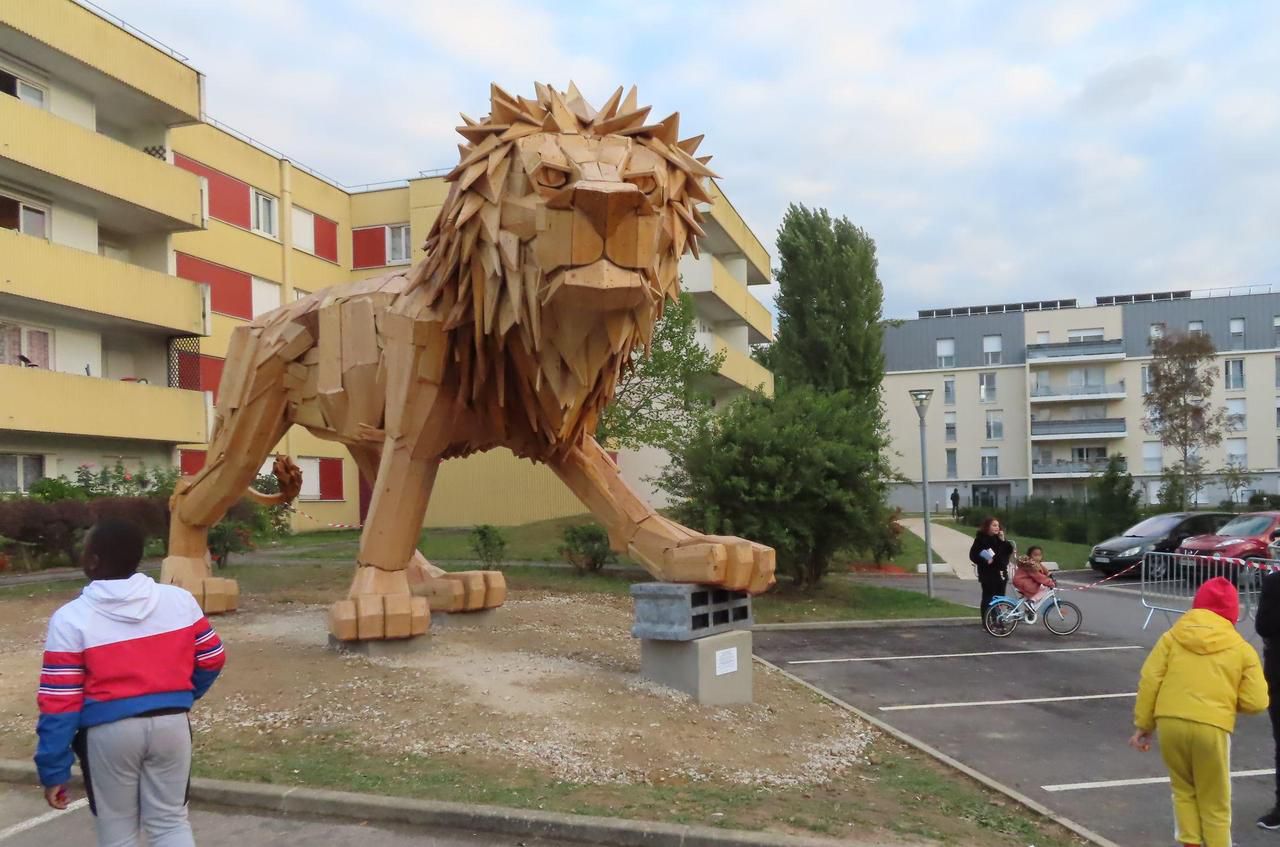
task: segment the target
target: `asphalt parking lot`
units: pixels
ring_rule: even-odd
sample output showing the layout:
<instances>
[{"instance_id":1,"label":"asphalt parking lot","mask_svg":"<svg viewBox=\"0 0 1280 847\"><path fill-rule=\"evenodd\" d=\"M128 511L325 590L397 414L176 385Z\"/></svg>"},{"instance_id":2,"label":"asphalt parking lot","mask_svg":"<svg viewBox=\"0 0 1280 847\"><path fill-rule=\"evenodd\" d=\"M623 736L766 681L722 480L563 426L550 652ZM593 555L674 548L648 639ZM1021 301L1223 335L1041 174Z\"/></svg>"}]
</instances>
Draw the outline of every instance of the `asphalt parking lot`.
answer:
<instances>
[{"instance_id":1,"label":"asphalt parking lot","mask_svg":"<svg viewBox=\"0 0 1280 847\"><path fill-rule=\"evenodd\" d=\"M1139 670L1150 646L1168 624L1159 614L1145 632L1136 585L1071 593L1084 612L1084 627L1065 639L1048 633L1041 624L1020 626L1008 639L992 639L979 626L975 609L972 627L898 628L756 633L755 650L761 657L1125 847L1164 846L1174 842L1169 789L1157 749L1143 755L1127 748ZM1265 715L1240 718L1233 744L1234 829L1237 846L1280 845L1280 835L1256 829L1254 819L1272 806L1273 794L1273 748L1268 719ZM1094 578L1083 574L1064 577L1061 584L1081 584ZM973 591L977 588L947 581L946 590ZM1241 631L1250 636L1252 624L1244 623Z\"/></svg>"},{"instance_id":2,"label":"asphalt parking lot","mask_svg":"<svg viewBox=\"0 0 1280 847\"><path fill-rule=\"evenodd\" d=\"M309 847L418 847L554 847L562 843L533 838L432 831L407 826L377 825L346 820L322 819L276 814L256 814L242 810L196 807L191 814L196 841L200 844L246 847L265 847L283 844L305 844ZM38 787L0 786L0 846L11 847L88 847L96 843L90 813L82 801L65 813L53 813L46 804ZM82 794L74 789L72 797L81 798Z\"/></svg>"}]
</instances>

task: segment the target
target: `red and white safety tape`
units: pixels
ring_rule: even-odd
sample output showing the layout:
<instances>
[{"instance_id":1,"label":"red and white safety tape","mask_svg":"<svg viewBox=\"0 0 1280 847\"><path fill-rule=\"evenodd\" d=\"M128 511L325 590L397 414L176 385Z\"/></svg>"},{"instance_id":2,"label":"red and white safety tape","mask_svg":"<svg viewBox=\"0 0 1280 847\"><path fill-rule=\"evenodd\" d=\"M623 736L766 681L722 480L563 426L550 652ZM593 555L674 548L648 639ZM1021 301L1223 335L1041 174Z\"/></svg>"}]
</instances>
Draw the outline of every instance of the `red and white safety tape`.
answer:
<instances>
[{"instance_id":1,"label":"red and white safety tape","mask_svg":"<svg viewBox=\"0 0 1280 847\"><path fill-rule=\"evenodd\" d=\"M290 506L289 510L327 528L348 529L362 529L364 524L347 524L328 522L323 520L300 509L295 506Z\"/></svg>"}]
</instances>

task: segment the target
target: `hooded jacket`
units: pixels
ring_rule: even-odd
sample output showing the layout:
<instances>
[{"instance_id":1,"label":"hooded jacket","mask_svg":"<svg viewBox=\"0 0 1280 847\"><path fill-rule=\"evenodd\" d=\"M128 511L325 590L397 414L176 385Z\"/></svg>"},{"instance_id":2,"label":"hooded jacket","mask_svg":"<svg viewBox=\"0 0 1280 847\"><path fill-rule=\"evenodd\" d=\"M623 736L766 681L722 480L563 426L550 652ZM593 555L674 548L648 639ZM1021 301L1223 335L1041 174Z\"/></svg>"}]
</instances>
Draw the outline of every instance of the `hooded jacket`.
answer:
<instances>
[{"instance_id":1,"label":"hooded jacket","mask_svg":"<svg viewBox=\"0 0 1280 847\"><path fill-rule=\"evenodd\" d=\"M1205 583L1197 593L1193 608L1162 636L1143 665L1135 710L1135 725L1139 730L1152 731L1158 718L1177 718L1214 726L1229 732L1233 732L1237 713L1253 714L1265 710L1270 702L1257 651L1234 629L1238 615L1238 594L1228 580L1217 577Z\"/></svg>"},{"instance_id":2,"label":"hooded jacket","mask_svg":"<svg viewBox=\"0 0 1280 847\"><path fill-rule=\"evenodd\" d=\"M93 580L78 597L56 611L49 623L37 700L39 711L36 763L43 786L63 784L70 778L73 737L81 729L163 709L187 709L209 689L225 662L223 647L192 594L179 587L158 584L146 574L136 574L125 580Z\"/></svg>"}]
</instances>

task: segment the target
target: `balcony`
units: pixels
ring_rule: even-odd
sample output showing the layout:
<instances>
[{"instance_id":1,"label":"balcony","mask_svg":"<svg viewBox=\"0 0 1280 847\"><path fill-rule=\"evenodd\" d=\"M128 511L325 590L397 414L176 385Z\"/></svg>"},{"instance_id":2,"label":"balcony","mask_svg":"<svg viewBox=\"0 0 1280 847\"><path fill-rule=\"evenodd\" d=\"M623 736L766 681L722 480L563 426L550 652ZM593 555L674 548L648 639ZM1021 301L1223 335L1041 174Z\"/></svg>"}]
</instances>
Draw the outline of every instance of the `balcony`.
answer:
<instances>
[{"instance_id":1,"label":"balcony","mask_svg":"<svg viewBox=\"0 0 1280 847\"><path fill-rule=\"evenodd\" d=\"M0 430L180 443L204 443L207 434L206 393L15 366L0 366L0 397L8 398L0 407Z\"/></svg>"},{"instance_id":2,"label":"balcony","mask_svg":"<svg viewBox=\"0 0 1280 847\"><path fill-rule=\"evenodd\" d=\"M1036 386L1031 389L1030 398L1032 403L1047 403L1084 400L1101 400L1124 399L1127 395L1124 381L1112 384L1071 385L1061 386Z\"/></svg>"},{"instance_id":3,"label":"balcony","mask_svg":"<svg viewBox=\"0 0 1280 847\"><path fill-rule=\"evenodd\" d=\"M205 335L205 286L142 267L0 228L0 253L5 259L0 265L0 295L12 295L165 329L181 335Z\"/></svg>"},{"instance_id":4,"label":"balcony","mask_svg":"<svg viewBox=\"0 0 1280 847\"><path fill-rule=\"evenodd\" d=\"M167 125L201 120L201 75L172 54L114 24L77 3L64 0L41 0L0 4L0 23L14 31L5 37L0 47L72 82L98 99L117 105L130 105L129 100L148 101Z\"/></svg>"},{"instance_id":5,"label":"balcony","mask_svg":"<svg viewBox=\"0 0 1280 847\"><path fill-rule=\"evenodd\" d=\"M683 275L687 291L698 301L701 310L705 310L715 322L745 322L748 329L748 344L759 344L774 340L772 316L766 307L749 292L748 287L733 274L717 256L705 253L701 260L687 266L688 272Z\"/></svg>"},{"instance_id":6,"label":"balcony","mask_svg":"<svg viewBox=\"0 0 1280 847\"><path fill-rule=\"evenodd\" d=\"M1047 420L1031 422L1031 440L1107 439L1125 437L1127 431L1125 418L1096 418L1075 420Z\"/></svg>"},{"instance_id":7,"label":"balcony","mask_svg":"<svg viewBox=\"0 0 1280 847\"><path fill-rule=\"evenodd\" d=\"M1033 476L1051 478L1074 478L1091 476L1106 471L1108 464L1107 458L1083 461L1074 461L1062 460L1051 462L1033 462L1032 469ZM1127 471L1127 462L1122 458L1120 464L1122 471Z\"/></svg>"},{"instance_id":8,"label":"balcony","mask_svg":"<svg viewBox=\"0 0 1280 847\"><path fill-rule=\"evenodd\" d=\"M112 228L125 233L192 230L203 227L201 183L197 176L97 132L91 131L12 97L0 96L0 127L7 129L0 144L0 178L7 178L55 198L71 199L93 208L100 220L110 221Z\"/></svg>"},{"instance_id":9,"label":"balcony","mask_svg":"<svg viewBox=\"0 0 1280 847\"><path fill-rule=\"evenodd\" d=\"M711 253L741 253L746 256L749 268L748 285L765 284L771 280L771 269L767 250L745 222L714 181L710 181L708 188L713 201L709 209L704 205L699 207L699 211L709 218L707 246Z\"/></svg>"},{"instance_id":10,"label":"balcony","mask_svg":"<svg viewBox=\"0 0 1280 847\"><path fill-rule=\"evenodd\" d=\"M706 349L714 353L724 353L724 359L717 374L711 378L712 389L721 390L736 388L762 391L767 395L772 396L774 389L774 378L772 372L754 360L751 356L728 344L717 335L699 332L696 337L699 343Z\"/></svg>"},{"instance_id":11,"label":"balcony","mask_svg":"<svg viewBox=\"0 0 1280 847\"><path fill-rule=\"evenodd\" d=\"M1081 361L1117 360L1125 358L1125 345L1123 339L1104 340L1041 344L1029 344L1026 348L1026 357L1029 363L1034 364Z\"/></svg>"}]
</instances>

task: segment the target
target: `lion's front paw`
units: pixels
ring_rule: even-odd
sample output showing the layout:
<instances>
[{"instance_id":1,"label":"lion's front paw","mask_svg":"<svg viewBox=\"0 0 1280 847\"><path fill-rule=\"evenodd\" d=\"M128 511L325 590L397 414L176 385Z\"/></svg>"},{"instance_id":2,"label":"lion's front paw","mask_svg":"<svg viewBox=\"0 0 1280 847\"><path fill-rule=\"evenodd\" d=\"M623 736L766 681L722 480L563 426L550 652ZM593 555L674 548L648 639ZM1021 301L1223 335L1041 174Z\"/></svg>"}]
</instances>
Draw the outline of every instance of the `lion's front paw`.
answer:
<instances>
[{"instance_id":1,"label":"lion's front paw","mask_svg":"<svg viewBox=\"0 0 1280 847\"><path fill-rule=\"evenodd\" d=\"M722 586L730 590L761 594L775 584L775 553L772 548L737 537L696 535L663 550L663 568L668 580L676 582L692 582Z\"/></svg>"},{"instance_id":2,"label":"lion's front paw","mask_svg":"<svg viewBox=\"0 0 1280 847\"><path fill-rule=\"evenodd\" d=\"M352 598L339 601L331 606L329 615L330 633L339 641L397 639L423 635L428 631L430 624L430 608L425 598L403 594L361 594Z\"/></svg>"}]
</instances>

